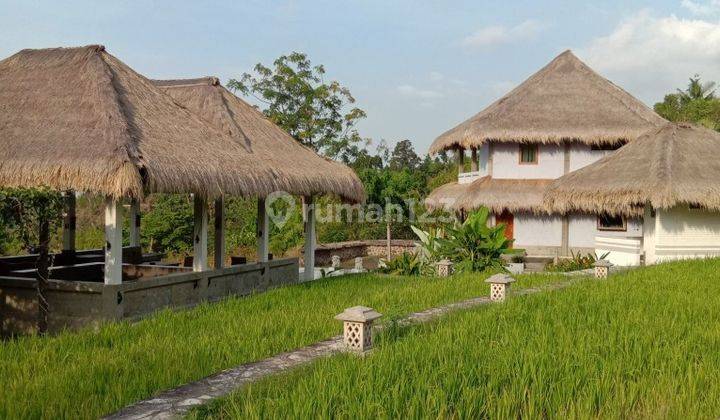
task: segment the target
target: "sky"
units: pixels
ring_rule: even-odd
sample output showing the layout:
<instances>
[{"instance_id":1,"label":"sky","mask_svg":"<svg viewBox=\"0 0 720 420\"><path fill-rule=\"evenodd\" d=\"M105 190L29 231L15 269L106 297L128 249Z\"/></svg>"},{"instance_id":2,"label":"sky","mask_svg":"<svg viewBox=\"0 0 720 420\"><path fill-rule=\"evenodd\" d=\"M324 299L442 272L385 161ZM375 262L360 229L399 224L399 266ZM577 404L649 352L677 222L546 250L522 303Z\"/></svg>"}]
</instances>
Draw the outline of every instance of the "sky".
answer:
<instances>
[{"instance_id":1,"label":"sky","mask_svg":"<svg viewBox=\"0 0 720 420\"><path fill-rule=\"evenodd\" d=\"M103 44L109 52L150 78L184 78L216 75L224 82L252 69L258 61L268 65L278 56L295 51L305 52L314 64L324 64L327 80L336 80L348 88L368 117L358 125L360 134L377 144L382 138L391 144L410 138L419 154L425 154L434 138L491 104L566 49L572 49L581 60L650 106L666 94L687 84L688 77L698 74L705 80L720 80L720 0L632 1L577 2L568 0L522 1L424 1L420 0L244 1L0 1L0 60L22 49Z\"/></svg>"}]
</instances>

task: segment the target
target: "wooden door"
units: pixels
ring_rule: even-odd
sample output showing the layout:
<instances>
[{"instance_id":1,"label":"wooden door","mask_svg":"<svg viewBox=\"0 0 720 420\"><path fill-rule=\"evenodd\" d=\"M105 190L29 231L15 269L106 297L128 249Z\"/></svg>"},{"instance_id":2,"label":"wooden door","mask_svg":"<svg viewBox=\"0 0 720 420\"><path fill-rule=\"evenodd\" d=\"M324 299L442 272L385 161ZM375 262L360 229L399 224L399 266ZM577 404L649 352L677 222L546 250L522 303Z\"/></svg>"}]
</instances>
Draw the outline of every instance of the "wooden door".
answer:
<instances>
[{"instance_id":1,"label":"wooden door","mask_svg":"<svg viewBox=\"0 0 720 420\"><path fill-rule=\"evenodd\" d=\"M502 223L506 225L505 232L505 237L510 240L514 239L514 215L506 210L500 214L496 215L495 218L496 226Z\"/></svg>"}]
</instances>

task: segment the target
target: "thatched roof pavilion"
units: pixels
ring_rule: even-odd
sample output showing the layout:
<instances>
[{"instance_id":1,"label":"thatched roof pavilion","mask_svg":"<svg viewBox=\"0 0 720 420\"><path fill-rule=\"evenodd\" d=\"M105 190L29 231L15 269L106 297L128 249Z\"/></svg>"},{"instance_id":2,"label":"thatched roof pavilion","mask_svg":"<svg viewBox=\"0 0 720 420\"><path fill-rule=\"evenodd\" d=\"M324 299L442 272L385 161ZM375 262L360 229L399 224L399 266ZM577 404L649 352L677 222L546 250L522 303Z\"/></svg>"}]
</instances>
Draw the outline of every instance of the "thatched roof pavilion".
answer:
<instances>
[{"instance_id":1,"label":"thatched roof pavilion","mask_svg":"<svg viewBox=\"0 0 720 420\"><path fill-rule=\"evenodd\" d=\"M278 181L280 174L251 154L245 145L205 123L196 115L180 106L144 77L107 52L103 46L93 45L84 47L24 50L0 62L0 185L24 187L49 186L60 190L70 189L118 197L141 197L150 192L190 192L205 197L215 197L223 194L264 196L286 185Z\"/></svg>"},{"instance_id":2,"label":"thatched roof pavilion","mask_svg":"<svg viewBox=\"0 0 720 420\"><path fill-rule=\"evenodd\" d=\"M667 123L592 164L559 178L549 186L545 195L545 203L552 210L563 212L575 210L619 214L634 214L647 203L654 209L668 209L682 203L699 205L709 210L720 210L720 162L716 158L720 150L720 133L702 127L685 124Z\"/></svg>"},{"instance_id":3,"label":"thatched roof pavilion","mask_svg":"<svg viewBox=\"0 0 720 420\"><path fill-rule=\"evenodd\" d=\"M306 265L311 266L307 276L314 274L315 214L313 195L333 193L350 202L364 201L364 190L358 177L346 166L324 159L301 145L250 106L221 87L215 78L180 81L154 82L139 74L98 45L84 47L24 50L0 62L0 187L47 187L68 192L63 250L75 255L74 226L75 190L105 196L105 284L121 284L124 275L122 259L123 200L130 200L130 247L140 252L140 200L149 193L193 193L195 219L193 271L206 271L208 260L208 199L215 199L215 268L222 269L224 258L224 231L223 196L258 197L258 264L268 263L268 234L270 227L265 198L276 191L305 196Z\"/></svg>"},{"instance_id":4,"label":"thatched roof pavilion","mask_svg":"<svg viewBox=\"0 0 720 420\"><path fill-rule=\"evenodd\" d=\"M430 147L430 153L437 153L443 150L477 148L487 141L507 142L559 143L568 140L591 144L596 144L632 141L648 130L665 121L641 102L619 87L595 72L568 50L562 53L547 65L510 92L474 116L439 136Z\"/></svg>"},{"instance_id":5,"label":"thatched roof pavilion","mask_svg":"<svg viewBox=\"0 0 720 420\"><path fill-rule=\"evenodd\" d=\"M198 115L206 122L234 139L246 152L260 163L269 167L278 175L277 183L282 190L293 194L306 196L327 193L334 193L350 202L362 202L365 197L364 189L357 175L348 167L320 156L294 139L286 132L270 121L257 109L225 89L216 77L179 80L156 80L152 82L171 96L179 103Z\"/></svg>"}]
</instances>

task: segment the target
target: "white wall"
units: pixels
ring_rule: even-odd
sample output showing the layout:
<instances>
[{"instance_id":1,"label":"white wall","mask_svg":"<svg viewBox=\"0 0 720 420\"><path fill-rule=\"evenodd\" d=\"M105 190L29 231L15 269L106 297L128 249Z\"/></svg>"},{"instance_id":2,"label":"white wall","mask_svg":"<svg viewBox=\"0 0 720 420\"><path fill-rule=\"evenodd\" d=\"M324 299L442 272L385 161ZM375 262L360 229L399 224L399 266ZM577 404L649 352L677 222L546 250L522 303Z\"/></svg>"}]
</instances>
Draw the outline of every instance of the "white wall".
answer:
<instances>
[{"instance_id":1,"label":"white wall","mask_svg":"<svg viewBox=\"0 0 720 420\"><path fill-rule=\"evenodd\" d=\"M489 153L489 143L484 143L482 147L478 149L478 161L479 159L478 168L479 176L484 176L489 175L488 161Z\"/></svg>"},{"instance_id":2,"label":"white wall","mask_svg":"<svg viewBox=\"0 0 720 420\"><path fill-rule=\"evenodd\" d=\"M560 216L544 216L528 214L514 214L514 235L515 239L514 246L520 248L527 246L561 246L562 236L562 222Z\"/></svg>"},{"instance_id":3,"label":"white wall","mask_svg":"<svg viewBox=\"0 0 720 420\"><path fill-rule=\"evenodd\" d=\"M495 143L493 147L493 178L502 179L552 179L557 178L563 175L564 167L564 153L563 146L549 144L547 145L540 144L538 147L538 164L525 164L521 165L519 162L520 147L518 143Z\"/></svg>"},{"instance_id":4,"label":"white wall","mask_svg":"<svg viewBox=\"0 0 720 420\"><path fill-rule=\"evenodd\" d=\"M645 257L645 264L654 264L656 259L655 252L655 244L656 240L655 236L657 220L655 215L654 217L649 204L645 206L643 225L643 250Z\"/></svg>"},{"instance_id":5,"label":"white wall","mask_svg":"<svg viewBox=\"0 0 720 420\"><path fill-rule=\"evenodd\" d=\"M573 143L570 147L570 170L571 172L593 163L608 154L613 153L613 151L591 150L591 146L577 143Z\"/></svg>"},{"instance_id":6,"label":"white wall","mask_svg":"<svg viewBox=\"0 0 720 420\"><path fill-rule=\"evenodd\" d=\"M714 256L720 255L720 213L707 211L700 209L689 209L687 205L681 205L668 210L657 210L654 237L655 244L654 249L655 261L647 261L649 263L680 259Z\"/></svg>"}]
</instances>

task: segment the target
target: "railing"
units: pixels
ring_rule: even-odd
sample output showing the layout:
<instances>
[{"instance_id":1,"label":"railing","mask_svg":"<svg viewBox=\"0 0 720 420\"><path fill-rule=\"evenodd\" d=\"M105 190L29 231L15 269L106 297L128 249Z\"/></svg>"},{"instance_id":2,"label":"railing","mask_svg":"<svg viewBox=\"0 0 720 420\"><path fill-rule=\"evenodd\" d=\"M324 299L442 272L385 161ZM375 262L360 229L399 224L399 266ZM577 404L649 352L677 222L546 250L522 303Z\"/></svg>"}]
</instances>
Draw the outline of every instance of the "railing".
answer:
<instances>
[{"instance_id":1,"label":"railing","mask_svg":"<svg viewBox=\"0 0 720 420\"><path fill-rule=\"evenodd\" d=\"M461 184L465 184L470 183L483 176L482 172L478 171L473 171L475 172L470 172L460 173L458 176L458 183Z\"/></svg>"}]
</instances>

